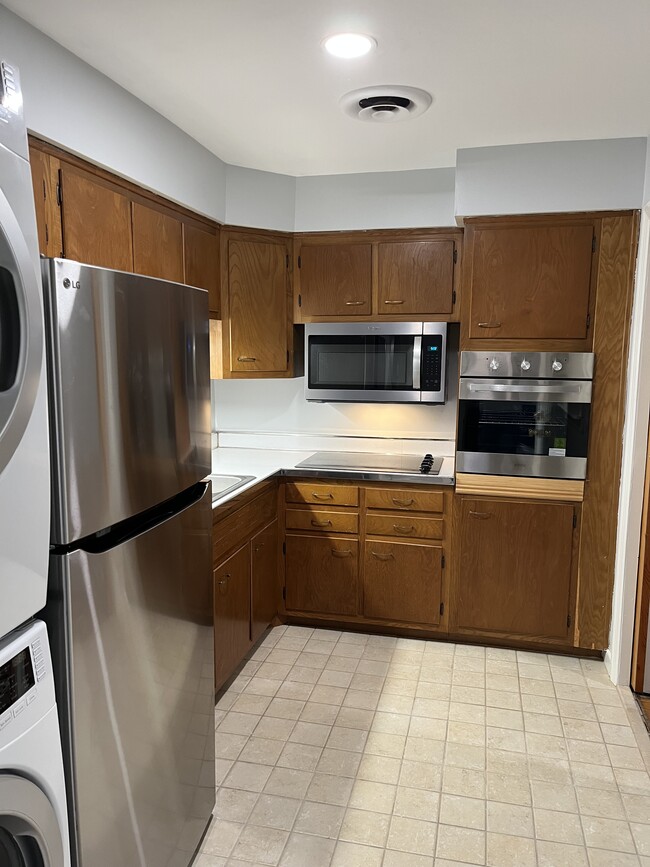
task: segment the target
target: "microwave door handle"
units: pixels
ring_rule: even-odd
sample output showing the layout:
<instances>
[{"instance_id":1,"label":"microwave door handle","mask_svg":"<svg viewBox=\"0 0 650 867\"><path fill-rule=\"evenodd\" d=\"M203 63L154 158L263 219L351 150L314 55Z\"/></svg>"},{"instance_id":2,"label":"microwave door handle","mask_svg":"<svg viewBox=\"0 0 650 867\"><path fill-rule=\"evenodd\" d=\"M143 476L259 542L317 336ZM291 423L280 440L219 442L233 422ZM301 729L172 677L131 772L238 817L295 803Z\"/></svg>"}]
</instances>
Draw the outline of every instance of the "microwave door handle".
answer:
<instances>
[{"instance_id":1,"label":"microwave door handle","mask_svg":"<svg viewBox=\"0 0 650 867\"><path fill-rule=\"evenodd\" d=\"M538 385L528 384L522 383L521 385L495 384L479 384L470 383L469 388L470 392L479 393L483 392L490 393L496 392L503 393L534 394L580 394L582 387L580 384L560 384Z\"/></svg>"},{"instance_id":2,"label":"microwave door handle","mask_svg":"<svg viewBox=\"0 0 650 867\"><path fill-rule=\"evenodd\" d=\"M421 366L422 344L422 335L418 335L414 337L413 358L413 390L421 390Z\"/></svg>"}]
</instances>

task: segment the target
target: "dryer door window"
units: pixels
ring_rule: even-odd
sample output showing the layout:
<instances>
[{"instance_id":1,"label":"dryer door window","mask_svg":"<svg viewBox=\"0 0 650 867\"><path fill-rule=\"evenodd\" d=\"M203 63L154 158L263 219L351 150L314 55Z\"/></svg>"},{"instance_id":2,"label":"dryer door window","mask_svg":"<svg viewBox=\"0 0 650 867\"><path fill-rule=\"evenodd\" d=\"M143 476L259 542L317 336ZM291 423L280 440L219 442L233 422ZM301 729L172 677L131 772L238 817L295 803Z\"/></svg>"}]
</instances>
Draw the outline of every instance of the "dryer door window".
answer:
<instances>
[{"instance_id":1,"label":"dryer door window","mask_svg":"<svg viewBox=\"0 0 650 867\"><path fill-rule=\"evenodd\" d=\"M1 773L0 778L0 865L10 867L64 867L62 835L68 829L60 829L53 806L43 791L31 781L17 775Z\"/></svg>"},{"instance_id":2,"label":"dryer door window","mask_svg":"<svg viewBox=\"0 0 650 867\"><path fill-rule=\"evenodd\" d=\"M0 190L0 473L9 462L19 444L32 413L41 371L44 335L43 330L40 278L15 216L4 194Z\"/></svg>"}]
</instances>

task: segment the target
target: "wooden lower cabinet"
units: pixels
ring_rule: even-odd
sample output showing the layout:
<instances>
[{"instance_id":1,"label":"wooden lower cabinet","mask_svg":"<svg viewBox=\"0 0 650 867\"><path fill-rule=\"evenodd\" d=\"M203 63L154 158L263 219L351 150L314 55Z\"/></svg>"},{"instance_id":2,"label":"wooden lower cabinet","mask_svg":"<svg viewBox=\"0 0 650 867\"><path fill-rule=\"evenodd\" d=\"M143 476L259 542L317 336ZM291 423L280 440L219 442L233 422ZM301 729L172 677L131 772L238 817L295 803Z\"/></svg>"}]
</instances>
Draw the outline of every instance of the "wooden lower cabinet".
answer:
<instances>
[{"instance_id":1,"label":"wooden lower cabinet","mask_svg":"<svg viewBox=\"0 0 650 867\"><path fill-rule=\"evenodd\" d=\"M579 507L568 504L527 501L511 501L460 497L456 505L455 547L456 569L456 591L450 626L450 631L468 635L521 638L528 641L572 644L575 585L575 555Z\"/></svg>"},{"instance_id":2,"label":"wooden lower cabinet","mask_svg":"<svg viewBox=\"0 0 650 867\"><path fill-rule=\"evenodd\" d=\"M337 615L356 615L358 607L359 545L358 540L331 536L322 537L287 534L285 545L285 589L287 610Z\"/></svg>"},{"instance_id":3,"label":"wooden lower cabinet","mask_svg":"<svg viewBox=\"0 0 650 867\"><path fill-rule=\"evenodd\" d=\"M215 641L215 682L218 688L224 683L250 648L251 589L250 584L250 544L245 544L214 570L214 619Z\"/></svg>"},{"instance_id":4,"label":"wooden lower cabinet","mask_svg":"<svg viewBox=\"0 0 650 867\"><path fill-rule=\"evenodd\" d=\"M279 540L278 523L277 519L253 537L250 544L251 568L251 640L253 644L261 636L277 614L279 590L278 585L278 570Z\"/></svg>"},{"instance_id":5,"label":"wooden lower cabinet","mask_svg":"<svg viewBox=\"0 0 650 867\"><path fill-rule=\"evenodd\" d=\"M366 540L365 544L364 561L364 597L363 612L365 617L433 626L439 625L441 619L443 554L441 546L434 545Z\"/></svg>"}]
</instances>

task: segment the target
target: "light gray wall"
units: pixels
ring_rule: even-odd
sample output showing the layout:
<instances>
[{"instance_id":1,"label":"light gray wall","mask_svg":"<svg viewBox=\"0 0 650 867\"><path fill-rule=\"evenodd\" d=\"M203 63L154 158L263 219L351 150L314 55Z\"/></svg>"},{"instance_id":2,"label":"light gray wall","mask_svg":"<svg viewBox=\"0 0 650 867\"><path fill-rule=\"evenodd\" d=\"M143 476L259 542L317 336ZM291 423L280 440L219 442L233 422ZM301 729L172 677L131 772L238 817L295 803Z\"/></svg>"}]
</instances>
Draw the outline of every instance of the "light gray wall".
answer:
<instances>
[{"instance_id":1,"label":"light gray wall","mask_svg":"<svg viewBox=\"0 0 650 867\"><path fill-rule=\"evenodd\" d=\"M457 151L455 212L458 217L486 215L639 208L642 204L647 146L646 138L558 142L463 149Z\"/></svg>"},{"instance_id":2,"label":"light gray wall","mask_svg":"<svg viewBox=\"0 0 650 867\"><path fill-rule=\"evenodd\" d=\"M650 204L650 136L647 141L646 163L645 170L645 179L643 199L643 204L645 205ZM650 642L648 646L650 650Z\"/></svg>"},{"instance_id":3,"label":"light gray wall","mask_svg":"<svg viewBox=\"0 0 650 867\"><path fill-rule=\"evenodd\" d=\"M226 164L166 119L80 59L0 5L0 52L19 67L22 82L27 126L34 133L46 139L213 219L224 221L225 214Z\"/></svg>"},{"instance_id":4,"label":"light gray wall","mask_svg":"<svg viewBox=\"0 0 650 867\"><path fill-rule=\"evenodd\" d=\"M226 174L226 224L288 231L293 231L295 219L296 178L291 176L254 170L231 165L227 165Z\"/></svg>"},{"instance_id":5,"label":"light gray wall","mask_svg":"<svg viewBox=\"0 0 650 867\"><path fill-rule=\"evenodd\" d=\"M296 200L295 231L313 231L454 226L454 168L395 172L314 176L296 178Z\"/></svg>"}]
</instances>

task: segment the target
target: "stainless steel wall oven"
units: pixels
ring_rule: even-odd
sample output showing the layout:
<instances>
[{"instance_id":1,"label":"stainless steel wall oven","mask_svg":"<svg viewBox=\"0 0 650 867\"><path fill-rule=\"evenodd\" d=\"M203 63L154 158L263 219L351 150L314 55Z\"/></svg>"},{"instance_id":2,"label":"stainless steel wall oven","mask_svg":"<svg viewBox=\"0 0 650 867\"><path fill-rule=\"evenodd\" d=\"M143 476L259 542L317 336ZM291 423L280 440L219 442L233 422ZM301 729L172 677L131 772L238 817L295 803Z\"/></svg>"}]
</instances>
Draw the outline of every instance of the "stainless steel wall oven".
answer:
<instances>
[{"instance_id":1,"label":"stainless steel wall oven","mask_svg":"<svg viewBox=\"0 0 650 867\"><path fill-rule=\"evenodd\" d=\"M589 353L541 353L461 352L457 468L457 472L554 478L585 479L586 473L594 356Z\"/></svg>"}]
</instances>

